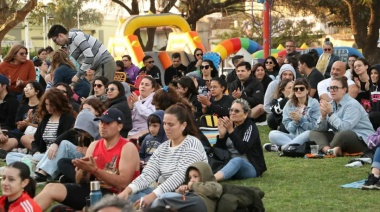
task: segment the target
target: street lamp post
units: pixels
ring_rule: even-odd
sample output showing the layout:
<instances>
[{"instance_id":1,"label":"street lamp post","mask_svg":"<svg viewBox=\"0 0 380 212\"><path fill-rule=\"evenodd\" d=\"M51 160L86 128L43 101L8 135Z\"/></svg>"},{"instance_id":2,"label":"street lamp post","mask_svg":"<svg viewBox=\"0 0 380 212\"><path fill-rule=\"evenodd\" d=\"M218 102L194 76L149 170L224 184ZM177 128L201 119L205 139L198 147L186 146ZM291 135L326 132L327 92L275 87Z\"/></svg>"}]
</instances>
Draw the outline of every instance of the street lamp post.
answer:
<instances>
[{"instance_id":1,"label":"street lamp post","mask_svg":"<svg viewBox=\"0 0 380 212\"><path fill-rule=\"evenodd\" d=\"M77 28L80 29L80 22L79 13L79 9L77 12Z\"/></svg>"}]
</instances>

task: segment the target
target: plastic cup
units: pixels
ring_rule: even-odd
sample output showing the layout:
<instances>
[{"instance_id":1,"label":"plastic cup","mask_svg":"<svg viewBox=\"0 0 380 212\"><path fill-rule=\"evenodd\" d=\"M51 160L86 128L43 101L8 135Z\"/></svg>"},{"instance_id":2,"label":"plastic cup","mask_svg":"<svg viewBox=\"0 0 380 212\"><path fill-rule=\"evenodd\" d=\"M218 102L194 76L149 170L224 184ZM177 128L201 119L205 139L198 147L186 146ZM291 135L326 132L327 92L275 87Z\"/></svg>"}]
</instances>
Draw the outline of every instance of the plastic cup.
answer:
<instances>
[{"instance_id":1,"label":"plastic cup","mask_svg":"<svg viewBox=\"0 0 380 212\"><path fill-rule=\"evenodd\" d=\"M316 155L318 155L319 151L319 145L310 145L311 153L311 154Z\"/></svg>"}]
</instances>

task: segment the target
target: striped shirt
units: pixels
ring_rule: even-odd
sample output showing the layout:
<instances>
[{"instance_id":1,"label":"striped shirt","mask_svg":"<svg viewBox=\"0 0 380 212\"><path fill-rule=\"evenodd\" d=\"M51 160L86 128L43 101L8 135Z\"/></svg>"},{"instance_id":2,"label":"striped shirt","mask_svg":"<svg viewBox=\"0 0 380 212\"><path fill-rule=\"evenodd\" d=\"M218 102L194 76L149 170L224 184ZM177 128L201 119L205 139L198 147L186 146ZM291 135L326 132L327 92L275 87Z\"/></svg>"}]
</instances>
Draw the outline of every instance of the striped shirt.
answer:
<instances>
[{"instance_id":1,"label":"striped shirt","mask_svg":"<svg viewBox=\"0 0 380 212\"><path fill-rule=\"evenodd\" d=\"M49 120L46 126L42 136L43 139L46 144L47 148L49 148L52 143L54 143L57 137L57 132L59 124L59 122L52 122Z\"/></svg>"},{"instance_id":2,"label":"striped shirt","mask_svg":"<svg viewBox=\"0 0 380 212\"><path fill-rule=\"evenodd\" d=\"M109 62L113 60L113 58L102 43L91 35L86 34L81 31L77 29L70 29L68 37L68 48L71 56L81 64L80 70L78 72L77 77L83 76L86 71L90 69L95 70L102 64Z\"/></svg>"},{"instance_id":3,"label":"striped shirt","mask_svg":"<svg viewBox=\"0 0 380 212\"><path fill-rule=\"evenodd\" d=\"M207 162L207 157L202 144L197 137L188 135L180 145L176 147L170 147L170 140L166 141L160 145L150 158L148 164L143 170L142 174L137 178L128 186L132 189L133 193L146 189L153 182L157 180L161 176L166 180L156 188L153 192L158 196L164 193L173 191L181 185L185 179L185 174L188 167L195 162L204 161L202 162Z\"/></svg>"}]
</instances>

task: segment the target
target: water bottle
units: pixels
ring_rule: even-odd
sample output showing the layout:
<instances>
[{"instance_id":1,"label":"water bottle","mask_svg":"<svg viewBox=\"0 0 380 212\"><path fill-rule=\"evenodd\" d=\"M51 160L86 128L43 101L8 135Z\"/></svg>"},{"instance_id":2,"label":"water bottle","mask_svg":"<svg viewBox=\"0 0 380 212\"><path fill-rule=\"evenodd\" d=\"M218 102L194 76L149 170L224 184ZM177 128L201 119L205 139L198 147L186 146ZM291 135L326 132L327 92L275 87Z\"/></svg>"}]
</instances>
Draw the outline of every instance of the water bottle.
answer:
<instances>
[{"instance_id":1,"label":"water bottle","mask_svg":"<svg viewBox=\"0 0 380 212\"><path fill-rule=\"evenodd\" d=\"M91 206L92 206L98 202L102 197L102 194L100 190L100 182L98 181L91 181L90 184L90 191L91 189L90 196L90 202Z\"/></svg>"}]
</instances>

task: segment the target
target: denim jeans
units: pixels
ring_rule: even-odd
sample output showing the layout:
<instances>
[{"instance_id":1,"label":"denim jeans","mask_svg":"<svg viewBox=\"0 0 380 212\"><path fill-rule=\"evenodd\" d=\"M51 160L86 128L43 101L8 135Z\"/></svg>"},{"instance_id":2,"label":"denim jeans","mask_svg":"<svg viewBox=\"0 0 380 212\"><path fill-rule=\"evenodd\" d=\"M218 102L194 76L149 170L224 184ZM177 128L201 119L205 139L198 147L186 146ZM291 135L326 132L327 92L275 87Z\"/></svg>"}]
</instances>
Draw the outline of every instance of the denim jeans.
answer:
<instances>
[{"instance_id":1,"label":"denim jeans","mask_svg":"<svg viewBox=\"0 0 380 212\"><path fill-rule=\"evenodd\" d=\"M8 165L14 162L19 161L23 158L25 157L30 159L36 162L40 161L42 158L44 154L42 153L37 153L33 155L21 153L15 152L9 152L6 157L6 164Z\"/></svg>"},{"instance_id":2,"label":"denim jeans","mask_svg":"<svg viewBox=\"0 0 380 212\"><path fill-rule=\"evenodd\" d=\"M233 179L242 179L253 178L257 177L257 174L255 168L247 159L240 157L234 157L219 171L223 173L224 179L225 180L232 178Z\"/></svg>"},{"instance_id":3,"label":"denim jeans","mask_svg":"<svg viewBox=\"0 0 380 212\"><path fill-rule=\"evenodd\" d=\"M145 189L129 196L129 200L133 203L134 203L141 198L151 193L153 190L153 189L149 187Z\"/></svg>"},{"instance_id":4,"label":"denim jeans","mask_svg":"<svg viewBox=\"0 0 380 212\"><path fill-rule=\"evenodd\" d=\"M373 162L371 168L376 168L380 170L380 146L378 147L377 147L373 158Z\"/></svg>"},{"instance_id":5,"label":"denim jeans","mask_svg":"<svg viewBox=\"0 0 380 212\"><path fill-rule=\"evenodd\" d=\"M268 137L271 143L272 143L279 146L283 146L285 147L290 144L299 144L301 145L306 142L309 141L310 130L308 130L302 133L297 136L290 134L284 133L280 131L275 130L270 132Z\"/></svg>"},{"instance_id":6,"label":"denim jeans","mask_svg":"<svg viewBox=\"0 0 380 212\"><path fill-rule=\"evenodd\" d=\"M57 163L61 158L68 158L72 159L79 158L83 157L84 155L76 150L76 146L69 141L65 140L63 140L60 144L59 146L55 157L51 159L48 158L48 156L47 152L45 153L43 157L37 165L37 169L41 169L44 171L53 179L55 179L59 174Z\"/></svg>"}]
</instances>

